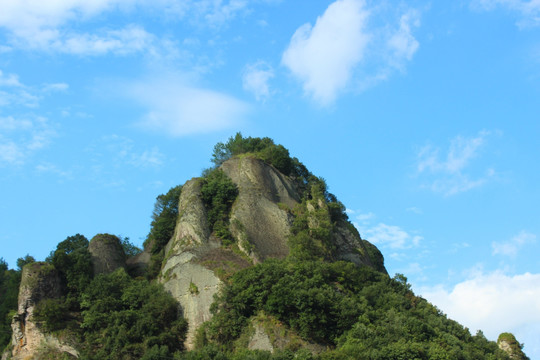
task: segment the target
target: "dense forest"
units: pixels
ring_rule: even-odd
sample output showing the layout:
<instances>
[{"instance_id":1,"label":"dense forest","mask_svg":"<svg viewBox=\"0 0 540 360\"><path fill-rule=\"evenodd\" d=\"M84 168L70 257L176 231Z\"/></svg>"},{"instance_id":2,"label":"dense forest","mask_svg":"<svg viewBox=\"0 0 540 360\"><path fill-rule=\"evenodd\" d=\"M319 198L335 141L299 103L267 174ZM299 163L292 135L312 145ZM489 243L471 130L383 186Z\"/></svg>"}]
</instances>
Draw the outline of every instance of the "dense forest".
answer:
<instances>
[{"instance_id":1,"label":"dense forest","mask_svg":"<svg viewBox=\"0 0 540 360\"><path fill-rule=\"evenodd\" d=\"M211 308L213 317L198 330L195 350L187 351L184 347L187 325L176 301L159 282L167 244L173 235L178 215L178 200L183 189L180 185L157 197L151 217L151 225L143 249L138 249L126 238L100 233L92 239L117 243L126 258L132 258L145 251L151 259L144 270L128 266L108 273L94 275L88 239L78 233L60 242L45 260L46 265L59 274L63 296L40 301L35 310L35 320L43 331L51 333L75 346L83 359L384 359L510 359L509 355L480 332L472 335L467 328L448 318L436 307L413 293L404 275L387 276L383 256L376 247L365 242L374 267L358 266L350 262L336 260L336 247L332 234L338 223L345 223L351 231L358 232L348 220L343 204L329 191L324 179L314 175L282 145L275 144L272 139L244 137L239 133L227 141L216 145L212 157L213 167L204 171L201 177L201 194L212 235L221 240L222 247L237 251L238 245L230 230L230 210L238 194L238 189L219 167L230 158L243 156L260 159L294 181L302 198L295 208L287 210L293 220L289 242L290 254L284 259L269 259L259 264L233 271L223 278L224 283ZM0 349L10 349L11 322L17 308L17 296L23 268L33 266L35 259L28 255L17 260L17 270L10 270L4 260L0 259ZM274 351L248 350L248 342L257 327L263 327L272 338L281 338L286 345ZM513 359L527 359L519 344L511 334L504 334L513 345ZM39 355L41 359L71 358L68 354L45 348ZM309 210L310 201L320 204L319 208Z\"/></svg>"}]
</instances>

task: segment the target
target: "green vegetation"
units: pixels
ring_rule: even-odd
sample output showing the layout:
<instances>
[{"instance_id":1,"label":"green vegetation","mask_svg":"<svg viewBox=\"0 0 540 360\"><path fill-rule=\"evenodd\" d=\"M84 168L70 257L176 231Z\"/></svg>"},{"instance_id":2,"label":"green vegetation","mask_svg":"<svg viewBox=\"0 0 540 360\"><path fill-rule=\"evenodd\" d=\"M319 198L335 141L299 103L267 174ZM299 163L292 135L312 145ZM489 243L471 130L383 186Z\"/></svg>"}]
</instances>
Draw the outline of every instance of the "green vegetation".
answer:
<instances>
[{"instance_id":1,"label":"green vegetation","mask_svg":"<svg viewBox=\"0 0 540 360\"><path fill-rule=\"evenodd\" d=\"M129 257L133 257L141 253L143 250L139 248L132 243L130 242L129 237L125 237L119 236L117 237L119 238L125 255L129 258Z\"/></svg>"},{"instance_id":2,"label":"green vegetation","mask_svg":"<svg viewBox=\"0 0 540 360\"><path fill-rule=\"evenodd\" d=\"M216 169L211 171L204 177L201 192L203 202L207 212L207 217L210 228L216 236L223 240L224 245L229 245L233 243L233 238L228 226L229 222L229 215L232 205L238 194L238 190L236 186L221 169Z\"/></svg>"},{"instance_id":3,"label":"green vegetation","mask_svg":"<svg viewBox=\"0 0 540 360\"><path fill-rule=\"evenodd\" d=\"M214 150L212 156L212 161L216 166L220 166L223 162L234 156L249 153L261 159L277 168L281 172L286 175L290 175L293 168L293 162L287 149L281 145L276 145L273 140L267 137L261 138L254 138L250 137L244 138L239 131L235 136L230 138L226 143L218 143L214 146Z\"/></svg>"},{"instance_id":4,"label":"green vegetation","mask_svg":"<svg viewBox=\"0 0 540 360\"><path fill-rule=\"evenodd\" d=\"M36 306L34 314L36 320L42 323L45 330L51 332L63 329L66 327L66 322L69 318L69 308L64 298L57 299L43 299Z\"/></svg>"},{"instance_id":5,"label":"green vegetation","mask_svg":"<svg viewBox=\"0 0 540 360\"><path fill-rule=\"evenodd\" d=\"M89 284L93 276L93 272L91 256L88 250L89 240L81 234L67 237L66 239L58 244L56 250L50 254L46 261L52 264L59 273L66 293L66 302L68 307L75 311L79 310L79 296L82 292Z\"/></svg>"},{"instance_id":6,"label":"green vegetation","mask_svg":"<svg viewBox=\"0 0 540 360\"><path fill-rule=\"evenodd\" d=\"M179 185L172 188L165 194L159 195L156 199L152 216L151 229L144 243L144 248L150 247L151 253L156 254L160 252L168 242L174 233L174 230L178 213L178 206L180 194L183 186Z\"/></svg>"},{"instance_id":7,"label":"green vegetation","mask_svg":"<svg viewBox=\"0 0 540 360\"><path fill-rule=\"evenodd\" d=\"M35 318L44 330L58 334L68 332L74 337L83 359L159 359L165 357L171 358L182 351L187 325L186 321L180 316L178 302L158 284L153 284L143 278L133 279L121 268L110 274L104 274L93 277L91 256L88 250L89 241L83 236L78 234L61 241L47 259L48 265L40 268L44 271L54 270L59 274L63 289L64 297L53 299L43 299L35 306ZM0 264L0 290L7 295L1 297L0 310L6 322L2 322L2 330L7 329L7 313L17 307L17 294L20 281L20 271L7 270L7 264L1 259ZM10 329L0 333L3 348L9 341ZM100 240L119 242L115 235L99 234ZM31 257L20 258L18 263L22 266L33 261ZM56 355L53 350L51 359ZM124 238L124 245L128 240Z\"/></svg>"},{"instance_id":8,"label":"green vegetation","mask_svg":"<svg viewBox=\"0 0 540 360\"><path fill-rule=\"evenodd\" d=\"M473 336L459 324L446 318L438 309L411 292L404 276L400 275L393 279L368 267L359 267L347 262L328 263L315 261L267 260L263 264L241 271L233 276L231 284L225 288L213 306L214 317L206 328L206 335L209 341L220 345L231 351L231 346L248 324L248 320L261 311L276 318L298 333L303 339L327 345L330 350L319 355L322 359L508 359L507 355L498 349L496 344L488 341L480 334Z\"/></svg>"},{"instance_id":9,"label":"green vegetation","mask_svg":"<svg viewBox=\"0 0 540 360\"><path fill-rule=\"evenodd\" d=\"M173 235L178 215L178 207L180 195L183 187L179 185L170 189L166 194L162 194L157 197L152 215L151 229L144 242L143 247L151 252L152 256L147 273L149 279L156 278L159 273L165 255L164 248Z\"/></svg>"},{"instance_id":10,"label":"green vegetation","mask_svg":"<svg viewBox=\"0 0 540 360\"><path fill-rule=\"evenodd\" d=\"M11 313L17 309L17 302L19 287L21 276L21 270L12 270L8 269L8 265L3 258L0 258L0 336L0 352L8 345L11 338Z\"/></svg>"},{"instance_id":11,"label":"green vegetation","mask_svg":"<svg viewBox=\"0 0 540 360\"><path fill-rule=\"evenodd\" d=\"M500 346L504 342L508 347L511 354L511 358L517 360L529 360L529 358L524 354L522 350L524 345L519 343L513 334L505 332L500 334L498 338L497 342Z\"/></svg>"},{"instance_id":12,"label":"green vegetation","mask_svg":"<svg viewBox=\"0 0 540 360\"><path fill-rule=\"evenodd\" d=\"M150 354L157 353L171 357L176 352L182 350L183 342L187 325L184 319L179 316L178 304L159 284L152 284L145 280L134 280L121 268L110 274L97 276L82 295L81 307L82 311L81 337L84 342L84 354L92 359L128 359L151 358Z\"/></svg>"}]
</instances>

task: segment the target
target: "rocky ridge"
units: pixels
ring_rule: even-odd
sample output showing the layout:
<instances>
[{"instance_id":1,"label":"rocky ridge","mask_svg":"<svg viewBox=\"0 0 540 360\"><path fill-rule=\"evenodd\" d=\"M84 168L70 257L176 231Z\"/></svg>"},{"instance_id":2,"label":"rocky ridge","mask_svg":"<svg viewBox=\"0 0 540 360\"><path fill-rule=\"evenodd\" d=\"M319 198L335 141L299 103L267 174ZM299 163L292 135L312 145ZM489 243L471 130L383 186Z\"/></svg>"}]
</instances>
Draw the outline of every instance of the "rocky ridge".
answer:
<instances>
[{"instance_id":1,"label":"rocky ridge","mask_svg":"<svg viewBox=\"0 0 540 360\"><path fill-rule=\"evenodd\" d=\"M210 307L223 282L219 275L223 273L223 265L227 264L232 272L263 261L268 258L284 259L289 253L288 239L293 220L292 209L300 203L300 195L293 181L272 166L259 159L247 156L231 158L224 162L220 168L233 182L238 188L238 195L231 209L229 227L237 245L237 252L224 248L220 240L212 234L207 219L205 207L201 197L202 178L190 179L183 187L179 202L179 213L174 235L165 248L165 257L159 278L166 288L180 303L184 316L190 325L185 346L189 349L193 349L197 327L211 318ZM334 236L337 250L337 259L375 267L362 240L344 224L340 224L336 229ZM310 204L312 208L326 206L321 203Z\"/></svg>"}]
</instances>

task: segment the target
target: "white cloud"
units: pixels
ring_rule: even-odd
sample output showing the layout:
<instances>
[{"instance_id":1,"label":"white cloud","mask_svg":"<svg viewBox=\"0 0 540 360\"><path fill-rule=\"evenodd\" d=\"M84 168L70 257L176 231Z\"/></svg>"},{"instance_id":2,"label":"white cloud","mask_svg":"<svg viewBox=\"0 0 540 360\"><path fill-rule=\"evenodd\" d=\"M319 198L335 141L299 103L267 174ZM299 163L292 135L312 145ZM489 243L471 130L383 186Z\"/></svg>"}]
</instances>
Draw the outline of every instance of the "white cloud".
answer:
<instances>
[{"instance_id":1,"label":"white cloud","mask_svg":"<svg viewBox=\"0 0 540 360\"><path fill-rule=\"evenodd\" d=\"M113 164L118 167L125 165L125 164L140 168L159 167L164 164L165 155L156 147L142 151L138 149L137 144L131 139L123 136L115 135L111 135L102 137L99 142L90 147L88 151L93 153L96 159L100 158L106 160L112 160ZM102 163L102 160L97 161Z\"/></svg>"},{"instance_id":2,"label":"white cloud","mask_svg":"<svg viewBox=\"0 0 540 360\"><path fill-rule=\"evenodd\" d=\"M248 1L246 0L231 0L227 2L211 0L202 0L193 4L197 7L198 12L203 14L206 23L216 26L221 25L234 18L237 13L243 10L247 7Z\"/></svg>"},{"instance_id":3,"label":"white cloud","mask_svg":"<svg viewBox=\"0 0 540 360\"><path fill-rule=\"evenodd\" d=\"M47 119L43 117L17 118L10 116L8 117L0 117L0 154L0 164L22 164L30 156L38 150L45 148L51 142L52 138L56 136L56 132Z\"/></svg>"},{"instance_id":4,"label":"white cloud","mask_svg":"<svg viewBox=\"0 0 540 360\"><path fill-rule=\"evenodd\" d=\"M147 51L153 48L156 41L154 36L141 27L136 25L131 25L119 30L111 30L99 35L91 34L72 34L63 39L59 39L43 45L55 51L77 55L103 55L109 53L124 55L132 53Z\"/></svg>"},{"instance_id":5,"label":"white cloud","mask_svg":"<svg viewBox=\"0 0 540 360\"><path fill-rule=\"evenodd\" d=\"M242 78L244 90L251 92L254 94L257 100L264 100L270 96L270 92L268 83L270 79L274 77L274 72L272 68L264 62L260 61L253 64L247 65L244 71L243 78Z\"/></svg>"},{"instance_id":6,"label":"white cloud","mask_svg":"<svg viewBox=\"0 0 540 360\"><path fill-rule=\"evenodd\" d=\"M323 105L327 105L333 102L338 94L349 82L353 69L362 59L370 37L365 31L368 14L363 0L338 0L330 5L323 15L319 17L313 27L309 24L305 24L296 30L288 47L283 54L282 63L290 69L293 74L303 82L304 91Z\"/></svg>"},{"instance_id":7,"label":"white cloud","mask_svg":"<svg viewBox=\"0 0 540 360\"><path fill-rule=\"evenodd\" d=\"M423 238L420 236L415 236L411 235L398 226L381 223L373 227L360 227L363 238L376 245L387 246L392 249L403 249L418 246Z\"/></svg>"},{"instance_id":8,"label":"white cloud","mask_svg":"<svg viewBox=\"0 0 540 360\"><path fill-rule=\"evenodd\" d=\"M127 84L123 90L126 96L130 97L146 109L146 113L138 125L145 129L162 133L172 136L182 136L197 133L205 133L237 126L250 108L247 104L228 95L214 91L190 86L181 77L172 75L161 78Z\"/></svg>"},{"instance_id":9,"label":"white cloud","mask_svg":"<svg viewBox=\"0 0 540 360\"><path fill-rule=\"evenodd\" d=\"M364 0L337 0L328 7L322 16L318 18L314 26L308 23L297 29L282 57L282 62L303 85L304 92L319 104L324 106L332 104L340 93L348 89L363 90L387 79L396 69L404 73L406 62L411 61L420 44L413 35L413 28L420 26L420 15L418 11L409 9L397 17L398 26L388 22L386 14L381 14L381 8L375 7L368 9ZM383 24L377 24L379 17L383 18Z\"/></svg>"},{"instance_id":10,"label":"white cloud","mask_svg":"<svg viewBox=\"0 0 540 360\"><path fill-rule=\"evenodd\" d=\"M420 25L419 15L417 11L411 10L410 11L401 16L399 29L392 35L388 41L388 46L392 54L390 61L393 66L397 68L402 69L405 60L410 61L418 49L419 47L419 43L412 34L411 26L419 27Z\"/></svg>"},{"instance_id":11,"label":"white cloud","mask_svg":"<svg viewBox=\"0 0 540 360\"><path fill-rule=\"evenodd\" d=\"M471 4L474 9L487 11L491 11L499 7L515 12L522 18L520 20L517 25L521 27L532 26L536 26L540 25L540 1L536 0L531 0L527 1L521 0L473 0Z\"/></svg>"},{"instance_id":12,"label":"white cloud","mask_svg":"<svg viewBox=\"0 0 540 360\"><path fill-rule=\"evenodd\" d=\"M34 93L26 86L19 81L19 77L15 74L4 74L0 69L0 106L19 105L23 105L29 107L36 107L40 99L39 96ZM1 88L5 88L7 90L2 90Z\"/></svg>"},{"instance_id":13,"label":"white cloud","mask_svg":"<svg viewBox=\"0 0 540 360\"><path fill-rule=\"evenodd\" d=\"M489 339L495 340L501 332L513 332L521 342L524 337L535 339L540 338L540 329L537 325L534 335L526 332L540 323L540 274L527 273L519 275L510 276L498 271L491 273L476 273L468 279L455 285L451 290L446 290L443 286L427 287L420 288L417 292L439 308L451 318L470 328L474 332L479 329L483 331Z\"/></svg>"},{"instance_id":14,"label":"white cloud","mask_svg":"<svg viewBox=\"0 0 540 360\"><path fill-rule=\"evenodd\" d=\"M53 164L48 162L44 162L39 164L35 167L36 171L43 174L48 173L56 175L62 178L72 178L72 172L70 171L66 171L62 170L57 166Z\"/></svg>"},{"instance_id":15,"label":"white cloud","mask_svg":"<svg viewBox=\"0 0 540 360\"><path fill-rule=\"evenodd\" d=\"M0 27L8 31L10 44L15 47L59 52L80 55L102 55L111 53L124 55L139 52L154 54L171 50L168 41L158 39L140 26L130 25L123 28L111 30L108 24L104 24L104 28L88 33L78 31L75 26L103 15L118 12L128 16L134 9L141 10L145 13L151 12L176 20L187 18L194 19L203 26L218 26L228 21L247 6L248 2L244 0L223 1L219 0L189 0L180 2L173 0L76 0L54 1L30 0L3 0L0 15ZM3 45L7 52L12 49Z\"/></svg>"},{"instance_id":16,"label":"white cloud","mask_svg":"<svg viewBox=\"0 0 540 360\"><path fill-rule=\"evenodd\" d=\"M367 223L368 222L375 217L375 214L371 212L367 213L362 213L355 216L355 219L363 223Z\"/></svg>"},{"instance_id":17,"label":"white cloud","mask_svg":"<svg viewBox=\"0 0 540 360\"><path fill-rule=\"evenodd\" d=\"M515 257L519 251L524 245L534 243L536 242L536 235L522 230L519 234L513 237L509 241L503 242L492 242L493 256L498 254L511 257Z\"/></svg>"},{"instance_id":18,"label":"white cloud","mask_svg":"<svg viewBox=\"0 0 540 360\"><path fill-rule=\"evenodd\" d=\"M19 81L18 76L14 74L4 74L0 69L0 86L3 87L21 87L22 85Z\"/></svg>"},{"instance_id":19,"label":"white cloud","mask_svg":"<svg viewBox=\"0 0 540 360\"><path fill-rule=\"evenodd\" d=\"M410 207L406 209L407 212L411 212L415 214L423 214L423 213L422 209L412 206L414 207Z\"/></svg>"},{"instance_id":20,"label":"white cloud","mask_svg":"<svg viewBox=\"0 0 540 360\"><path fill-rule=\"evenodd\" d=\"M471 179L469 175L464 170L469 167L472 160L478 156L480 151L486 142L486 138L490 133L486 131L481 131L476 137L468 138L458 136L451 140L450 146L445 156L441 159L440 152L440 148L428 145L419 150L417 157L417 173L431 178L431 182L426 187L436 192L442 193L448 196L467 191L482 185L491 177L495 174L494 169L487 169L483 175L475 179Z\"/></svg>"},{"instance_id":21,"label":"white cloud","mask_svg":"<svg viewBox=\"0 0 540 360\"><path fill-rule=\"evenodd\" d=\"M45 92L49 92L66 91L69 87L69 85L65 83L50 83L52 84L48 84L44 85L42 91Z\"/></svg>"},{"instance_id":22,"label":"white cloud","mask_svg":"<svg viewBox=\"0 0 540 360\"><path fill-rule=\"evenodd\" d=\"M37 86L29 86L22 83L19 79L18 75L14 74L4 74L0 69L0 106L14 106L21 105L27 107L34 108L39 106L39 103L43 96L48 95L53 92L58 92L67 90L70 86L65 83L55 83L45 84L39 87ZM6 90L2 90L3 87Z\"/></svg>"}]
</instances>

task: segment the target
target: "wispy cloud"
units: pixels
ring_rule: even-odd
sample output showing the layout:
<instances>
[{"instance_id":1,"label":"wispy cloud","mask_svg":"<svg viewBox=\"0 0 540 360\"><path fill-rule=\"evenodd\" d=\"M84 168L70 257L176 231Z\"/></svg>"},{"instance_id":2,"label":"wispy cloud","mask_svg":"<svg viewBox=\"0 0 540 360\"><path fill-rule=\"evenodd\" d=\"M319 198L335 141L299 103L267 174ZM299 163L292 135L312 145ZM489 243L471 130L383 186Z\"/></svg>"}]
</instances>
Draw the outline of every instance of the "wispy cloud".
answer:
<instances>
[{"instance_id":1,"label":"wispy cloud","mask_svg":"<svg viewBox=\"0 0 540 360\"><path fill-rule=\"evenodd\" d=\"M401 227L393 225L389 225L382 223L380 223L375 226L368 228L363 231L363 235L371 242L376 245L387 246L392 249L401 249L418 246L420 242L423 238L420 236L415 236L411 235L401 228Z\"/></svg>"},{"instance_id":2,"label":"wispy cloud","mask_svg":"<svg viewBox=\"0 0 540 360\"><path fill-rule=\"evenodd\" d=\"M394 67L403 70L406 62L412 60L413 56L419 48L419 43L413 35L412 33L412 29L420 26L420 19L418 11L414 10L410 10L401 16L398 30L389 37L388 42L388 47L391 51L391 55L389 58L389 63Z\"/></svg>"},{"instance_id":3,"label":"wispy cloud","mask_svg":"<svg viewBox=\"0 0 540 360\"><path fill-rule=\"evenodd\" d=\"M197 133L205 133L230 128L239 125L250 107L242 101L223 93L190 85L180 76L169 74L166 76L133 82L121 86L121 91L128 97L134 100L141 106L146 109L146 113L137 125L144 129L176 137Z\"/></svg>"},{"instance_id":4,"label":"wispy cloud","mask_svg":"<svg viewBox=\"0 0 540 360\"><path fill-rule=\"evenodd\" d=\"M479 156L481 148L485 145L487 137L490 133L486 131L481 131L476 137L468 138L462 136L458 136L451 140L449 148L444 156L440 156L441 148L428 145L421 148L417 155L417 173L431 180L427 187L436 192L442 193L447 196L467 191L485 184L488 179L494 175L494 169L486 169L482 176L472 179L466 171L473 159Z\"/></svg>"},{"instance_id":5,"label":"wispy cloud","mask_svg":"<svg viewBox=\"0 0 540 360\"><path fill-rule=\"evenodd\" d=\"M519 336L520 330L532 325L540 323L540 304L537 300L540 296L540 274L525 273L511 276L500 271L496 271L491 273L475 272L466 280L457 284L448 290L441 285L430 287L418 288L418 293L437 306L451 318L460 322L474 331L480 329L491 339L496 339L500 333L510 331Z\"/></svg>"},{"instance_id":6,"label":"wispy cloud","mask_svg":"<svg viewBox=\"0 0 540 360\"><path fill-rule=\"evenodd\" d=\"M61 169L56 165L53 164L49 162L45 162L38 164L35 168L36 171L41 174L53 174L61 178L68 179L72 179L73 175L72 171L66 171Z\"/></svg>"},{"instance_id":7,"label":"wispy cloud","mask_svg":"<svg viewBox=\"0 0 540 360\"><path fill-rule=\"evenodd\" d=\"M497 8L502 8L518 14L520 18L518 22L518 27L539 26L540 24L540 1L536 0L531 0L527 1L523 0L473 0L471 3L472 8L476 10L487 11L491 11Z\"/></svg>"},{"instance_id":8,"label":"wispy cloud","mask_svg":"<svg viewBox=\"0 0 540 360\"><path fill-rule=\"evenodd\" d=\"M157 52L158 42L155 36L149 33L140 26L133 24L120 29L101 31L96 34L90 34L86 33L82 34L73 33L62 38L46 39L45 42L32 44L35 47L49 51L53 51L77 55L104 55L110 53L118 55L125 55L142 52Z\"/></svg>"},{"instance_id":9,"label":"wispy cloud","mask_svg":"<svg viewBox=\"0 0 540 360\"><path fill-rule=\"evenodd\" d=\"M354 82L362 89L388 78L393 69L404 70L406 62L411 60L420 45L412 33L412 28L420 26L419 13L413 10L408 10L399 17L399 25L393 31L387 31L386 27L395 28L387 23L381 28L369 27L368 20L374 16L363 0L338 0L331 4L316 21L315 25L305 24L297 29L282 57L282 62L303 85L304 92L320 105L325 106L332 104L340 93Z\"/></svg>"},{"instance_id":10,"label":"wispy cloud","mask_svg":"<svg viewBox=\"0 0 540 360\"><path fill-rule=\"evenodd\" d=\"M360 213L352 212L350 209L349 214L356 214L353 218L353 222L361 234L363 238L376 245L383 247L387 247L393 250L401 249L401 250L418 246L423 239L421 236L410 234L401 227L394 225L390 225L380 222L377 225L373 224L373 220L377 218L373 212L365 213Z\"/></svg>"},{"instance_id":11,"label":"wispy cloud","mask_svg":"<svg viewBox=\"0 0 540 360\"><path fill-rule=\"evenodd\" d=\"M37 151L46 147L56 135L56 132L53 125L49 122L47 118L42 117L30 116L19 118L9 116L7 117L0 117L0 165L4 164L17 165L23 164L27 158Z\"/></svg>"},{"instance_id":12,"label":"wispy cloud","mask_svg":"<svg viewBox=\"0 0 540 360\"><path fill-rule=\"evenodd\" d=\"M242 0L218 1L212 0L190 1L158 0L98 0L94 1L74 0L68 1L4 0L0 14L0 27L7 31L10 46L14 47L79 55L99 55L112 54L123 55L142 52L154 54L171 50L166 40L161 40L138 25L133 24L113 30L106 24L101 28L97 27L93 32L81 32L79 24L115 13L123 15L129 24L129 16L136 8L178 21L182 19L194 19L202 26L220 26L234 18L236 14L248 7L248 1Z\"/></svg>"},{"instance_id":13,"label":"wispy cloud","mask_svg":"<svg viewBox=\"0 0 540 360\"><path fill-rule=\"evenodd\" d=\"M502 255L511 257L515 257L521 249L523 247L528 244L536 243L536 235L522 230L519 234L513 237L509 240L504 242L492 242L492 255Z\"/></svg>"},{"instance_id":14,"label":"wispy cloud","mask_svg":"<svg viewBox=\"0 0 540 360\"><path fill-rule=\"evenodd\" d=\"M274 77L274 72L270 65L262 61L255 62L257 63L247 65L245 68L242 79L243 85L244 90L253 93L257 100L264 100L270 96L270 90L268 82Z\"/></svg>"},{"instance_id":15,"label":"wispy cloud","mask_svg":"<svg viewBox=\"0 0 540 360\"><path fill-rule=\"evenodd\" d=\"M0 70L0 107L15 106L22 106L30 108L35 108L39 106L39 102L46 96L54 92L65 91L69 88L69 85L65 83L57 83L43 84L39 86L33 85L27 85L21 82L18 75L12 73L7 74Z\"/></svg>"},{"instance_id":16,"label":"wispy cloud","mask_svg":"<svg viewBox=\"0 0 540 360\"><path fill-rule=\"evenodd\" d=\"M22 85L19 81L19 79L17 75L13 74L5 74L0 69L0 87L22 87Z\"/></svg>"},{"instance_id":17,"label":"wispy cloud","mask_svg":"<svg viewBox=\"0 0 540 360\"><path fill-rule=\"evenodd\" d=\"M150 149L143 150L131 139L123 136L115 135L103 136L98 142L94 144L87 150L93 154L94 158L100 162L107 161L112 161L112 165L116 167L121 167L125 165L129 165L138 168L161 167L164 163L165 155L161 153L159 149L155 146Z\"/></svg>"}]
</instances>

